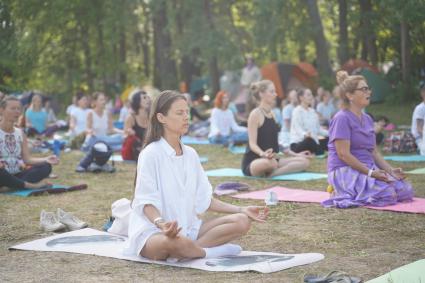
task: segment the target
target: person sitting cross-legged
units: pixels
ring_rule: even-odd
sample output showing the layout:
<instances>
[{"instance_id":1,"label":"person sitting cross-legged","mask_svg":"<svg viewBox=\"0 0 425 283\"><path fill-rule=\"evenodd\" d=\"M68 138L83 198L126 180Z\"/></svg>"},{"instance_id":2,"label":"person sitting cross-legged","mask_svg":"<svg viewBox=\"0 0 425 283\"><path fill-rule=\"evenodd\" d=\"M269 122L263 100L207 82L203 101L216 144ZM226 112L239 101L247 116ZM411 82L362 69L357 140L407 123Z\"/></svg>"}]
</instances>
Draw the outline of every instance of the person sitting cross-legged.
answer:
<instances>
[{"instance_id":1,"label":"person sitting cross-legged","mask_svg":"<svg viewBox=\"0 0 425 283\"><path fill-rule=\"evenodd\" d=\"M264 222L268 214L267 208L252 206L242 207L226 203L212 197L212 188L202 167L198 155L194 149L181 143L180 139L189 129L189 109L185 96L173 91L163 91L153 102L145 145L140 154L138 160L135 191L129 223L128 232L129 238L124 250L124 254L131 255L138 255L153 260L207 258L238 254L241 250L241 246L228 243L246 234L250 228L252 221ZM231 214L205 221L203 221L197 216L207 211L226 213Z\"/></svg>"},{"instance_id":2,"label":"person sitting cross-legged","mask_svg":"<svg viewBox=\"0 0 425 283\"><path fill-rule=\"evenodd\" d=\"M411 184L404 180L406 177L401 168L394 168L384 160L377 148L373 119L367 114L363 113L364 108L369 105L372 92L363 76L350 76L344 71L338 71L337 80L341 90L340 94L344 104L344 109L335 114L330 123L329 135L328 176L328 181L333 193L331 198L321 203L326 207L344 208L369 205L378 206L385 206L395 204L399 202L412 200L413 190Z\"/></svg>"},{"instance_id":3,"label":"person sitting cross-legged","mask_svg":"<svg viewBox=\"0 0 425 283\"><path fill-rule=\"evenodd\" d=\"M12 96L6 96L0 102L0 187L5 187L13 189L37 189L49 185L44 179L48 177L52 170L52 165L57 164L60 160L54 155L43 157L34 157L30 156L28 145L27 138L22 129L14 127L21 113L21 104L19 100Z\"/></svg>"}]
</instances>

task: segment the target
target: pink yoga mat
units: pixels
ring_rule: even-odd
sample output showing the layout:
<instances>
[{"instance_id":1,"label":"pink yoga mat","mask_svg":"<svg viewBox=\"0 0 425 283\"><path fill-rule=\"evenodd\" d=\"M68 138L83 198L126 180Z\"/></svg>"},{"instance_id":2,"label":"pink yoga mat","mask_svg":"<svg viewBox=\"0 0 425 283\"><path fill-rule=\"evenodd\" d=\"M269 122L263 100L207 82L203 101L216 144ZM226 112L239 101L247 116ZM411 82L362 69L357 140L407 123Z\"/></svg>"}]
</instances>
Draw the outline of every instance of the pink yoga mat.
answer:
<instances>
[{"instance_id":1,"label":"pink yoga mat","mask_svg":"<svg viewBox=\"0 0 425 283\"><path fill-rule=\"evenodd\" d=\"M314 191L298 189L293 189L281 187L274 187L269 189L239 194L233 196L231 197L242 199L249 199L264 200L266 196L267 191L272 190L276 193L280 201L298 202L315 203L320 203L325 200L329 198L329 193L321 191ZM384 207L380 207L366 206L368 208L378 210L384 210L400 212L415 213L425 213L425 198L413 198L412 202L403 203L399 203L394 205Z\"/></svg>"}]
</instances>

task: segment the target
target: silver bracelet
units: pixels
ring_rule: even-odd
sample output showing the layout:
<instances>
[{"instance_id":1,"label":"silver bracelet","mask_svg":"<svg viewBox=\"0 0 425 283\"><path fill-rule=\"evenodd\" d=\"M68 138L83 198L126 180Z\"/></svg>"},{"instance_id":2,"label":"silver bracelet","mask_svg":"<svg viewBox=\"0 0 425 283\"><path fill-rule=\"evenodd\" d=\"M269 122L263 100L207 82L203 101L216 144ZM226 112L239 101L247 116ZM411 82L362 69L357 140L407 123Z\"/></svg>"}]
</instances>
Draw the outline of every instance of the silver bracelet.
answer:
<instances>
[{"instance_id":1,"label":"silver bracelet","mask_svg":"<svg viewBox=\"0 0 425 283\"><path fill-rule=\"evenodd\" d=\"M162 217L158 217L154 219L153 224L156 226L158 226L159 223L164 222L164 219Z\"/></svg>"},{"instance_id":2,"label":"silver bracelet","mask_svg":"<svg viewBox=\"0 0 425 283\"><path fill-rule=\"evenodd\" d=\"M374 171L373 169L369 169L368 173L368 177L372 177L372 175Z\"/></svg>"}]
</instances>

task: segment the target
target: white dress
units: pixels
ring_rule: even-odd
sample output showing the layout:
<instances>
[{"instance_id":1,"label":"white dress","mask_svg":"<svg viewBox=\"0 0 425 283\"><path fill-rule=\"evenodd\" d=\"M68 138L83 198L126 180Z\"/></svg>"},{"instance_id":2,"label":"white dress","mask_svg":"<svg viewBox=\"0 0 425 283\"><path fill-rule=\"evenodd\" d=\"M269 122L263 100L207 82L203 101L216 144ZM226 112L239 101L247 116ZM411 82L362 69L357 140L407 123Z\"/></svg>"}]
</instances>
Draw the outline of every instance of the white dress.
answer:
<instances>
[{"instance_id":1,"label":"white dress","mask_svg":"<svg viewBox=\"0 0 425 283\"><path fill-rule=\"evenodd\" d=\"M142 150L138 158L136 188L129 223L128 234L129 238L123 253L129 255L139 255L149 237L161 232L144 214L143 209L145 205L150 204L156 207L165 221L172 221L176 220L182 229L180 234L196 241L202 222L197 216L209 208L212 197L212 188L199 160L199 156L193 148L181 144L184 153L177 157L174 150L165 139L161 138L160 140L152 143Z\"/></svg>"}]
</instances>

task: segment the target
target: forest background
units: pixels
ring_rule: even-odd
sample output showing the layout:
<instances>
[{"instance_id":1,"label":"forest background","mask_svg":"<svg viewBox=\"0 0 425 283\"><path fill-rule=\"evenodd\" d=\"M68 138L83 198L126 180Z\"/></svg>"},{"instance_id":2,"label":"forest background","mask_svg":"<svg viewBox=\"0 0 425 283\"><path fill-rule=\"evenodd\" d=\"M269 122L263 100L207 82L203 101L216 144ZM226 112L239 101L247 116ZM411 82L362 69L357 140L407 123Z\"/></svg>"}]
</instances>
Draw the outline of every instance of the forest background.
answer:
<instances>
[{"instance_id":1,"label":"forest background","mask_svg":"<svg viewBox=\"0 0 425 283\"><path fill-rule=\"evenodd\" d=\"M350 58L361 58L381 68L386 64L394 65L385 76L392 86L393 92L387 96L393 101L411 100L417 96L418 82L425 78L425 0L251 0L87 0L0 0L0 90L11 93L35 88L59 97L62 102L70 103L72 94L78 91L103 91L109 95L120 93L129 85L152 85L159 89L178 89L181 81L189 85L197 78L208 78L208 93L214 95L219 88L219 79L225 70L240 70L244 64L244 56L251 53L259 66L275 61L289 63L304 61L314 64L319 71L321 84L331 88L334 83L333 72Z\"/></svg>"}]
</instances>

